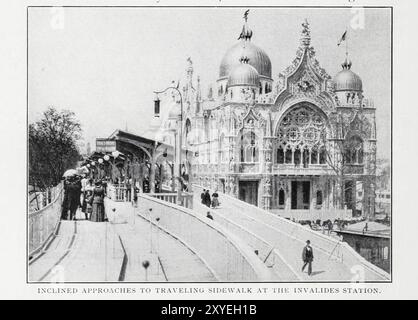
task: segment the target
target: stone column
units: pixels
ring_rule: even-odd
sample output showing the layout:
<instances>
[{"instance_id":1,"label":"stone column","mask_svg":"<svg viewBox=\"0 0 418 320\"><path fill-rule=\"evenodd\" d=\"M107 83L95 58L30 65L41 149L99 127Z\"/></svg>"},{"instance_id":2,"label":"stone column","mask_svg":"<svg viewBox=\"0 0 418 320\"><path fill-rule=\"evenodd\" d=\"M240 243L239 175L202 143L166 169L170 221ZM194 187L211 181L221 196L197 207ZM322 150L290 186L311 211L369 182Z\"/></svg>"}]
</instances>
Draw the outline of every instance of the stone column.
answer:
<instances>
[{"instance_id":1,"label":"stone column","mask_svg":"<svg viewBox=\"0 0 418 320\"><path fill-rule=\"evenodd\" d=\"M310 210L314 210L315 209L316 201L316 191L321 188L319 187L318 189L318 184L319 184L317 180L313 179L312 178L311 187L311 191L310 189L311 194L310 205Z\"/></svg>"},{"instance_id":2,"label":"stone column","mask_svg":"<svg viewBox=\"0 0 418 320\"><path fill-rule=\"evenodd\" d=\"M265 175L262 180L262 208L265 210L270 210L271 208L272 192L272 188L270 176L266 175Z\"/></svg>"},{"instance_id":3,"label":"stone column","mask_svg":"<svg viewBox=\"0 0 418 320\"><path fill-rule=\"evenodd\" d=\"M260 169L263 174L262 185L262 205L263 209L267 210L271 210L271 204L273 195L272 180L272 163L273 141L274 137L270 136L263 136L263 157L261 162L262 166Z\"/></svg>"},{"instance_id":4,"label":"stone column","mask_svg":"<svg viewBox=\"0 0 418 320\"><path fill-rule=\"evenodd\" d=\"M285 190L285 198L286 196L285 203L285 210L291 210L291 180L289 179L288 178L285 182L287 186Z\"/></svg>"}]
</instances>

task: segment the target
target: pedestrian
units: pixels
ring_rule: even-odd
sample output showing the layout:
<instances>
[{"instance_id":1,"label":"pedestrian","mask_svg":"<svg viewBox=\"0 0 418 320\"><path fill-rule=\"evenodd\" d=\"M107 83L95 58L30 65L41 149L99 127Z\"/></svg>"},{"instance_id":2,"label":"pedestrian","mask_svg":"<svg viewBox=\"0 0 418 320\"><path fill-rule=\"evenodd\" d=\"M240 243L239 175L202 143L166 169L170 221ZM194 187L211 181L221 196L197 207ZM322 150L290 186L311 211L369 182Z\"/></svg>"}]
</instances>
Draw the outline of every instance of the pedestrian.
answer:
<instances>
[{"instance_id":1,"label":"pedestrian","mask_svg":"<svg viewBox=\"0 0 418 320\"><path fill-rule=\"evenodd\" d=\"M82 190L83 196L82 207L82 211L85 215L86 220L88 220L88 212L87 210L89 201L93 190L92 179L87 179L87 182L83 182L83 179L82 182Z\"/></svg>"},{"instance_id":2,"label":"pedestrian","mask_svg":"<svg viewBox=\"0 0 418 320\"><path fill-rule=\"evenodd\" d=\"M209 191L210 190L206 190L204 198L205 202L205 205L210 208L211 202L211 197Z\"/></svg>"},{"instance_id":3,"label":"pedestrian","mask_svg":"<svg viewBox=\"0 0 418 320\"><path fill-rule=\"evenodd\" d=\"M313 254L313 250L311 246L310 245L310 240L307 240L306 242L306 246L303 248L302 257L304 264L302 268L302 273L307 265L308 265L308 275L311 275L312 271L312 262L314 257Z\"/></svg>"},{"instance_id":4,"label":"pedestrian","mask_svg":"<svg viewBox=\"0 0 418 320\"><path fill-rule=\"evenodd\" d=\"M328 220L328 233L329 235L332 231L333 229L333 224L331 220Z\"/></svg>"},{"instance_id":5,"label":"pedestrian","mask_svg":"<svg viewBox=\"0 0 418 320\"><path fill-rule=\"evenodd\" d=\"M104 189L101 181L97 181L95 185L95 187L93 191L92 202L92 213L90 217L90 221L97 222L103 222L105 221L104 200Z\"/></svg>"},{"instance_id":6,"label":"pedestrian","mask_svg":"<svg viewBox=\"0 0 418 320\"><path fill-rule=\"evenodd\" d=\"M208 210L206 217L212 220L214 220L214 219L210 212Z\"/></svg>"},{"instance_id":7,"label":"pedestrian","mask_svg":"<svg viewBox=\"0 0 418 320\"><path fill-rule=\"evenodd\" d=\"M85 189L88 182L88 179L85 174L82 175L81 184L81 210L84 214L86 211L86 203L85 199L86 199Z\"/></svg>"},{"instance_id":8,"label":"pedestrian","mask_svg":"<svg viewBox=\"0 0 418 320\"><path fill-rule=\"evenodd\" d=\"M69 178L69 183L67 187L68 196L67 201L67 207L70 211L69 220L76 220L76 212L80 205L81 184L80 180L75 177L76 176Z\"/></svg>"},{"instance_id":9,"label":"pedestrian","mask_svg":"<svg viewBox=\"0 0 418 320\"><path fill-rule=\"evenodd\" d=\"M216 189L215 191L212 195L212 207L215 208L219 206L219 200L218 198L219 196Z\"/></svg>"},{"instance_id":10,"label":"pedestrian","mask_svg":"<svg viewBox=\"0 0 418 320\"><path fill-rule=\"evenodd\" d=\"M108 177L104 177L106 178L102 181L102 185L104 189L104 195L107 196L107 189L108 185L107 180L108 182Z\"/></svg>"},{"instance_id":11,"label":"pedestrian","mask_svg":"<svg viewBox=\"0 0 418 320\"><path fill-rule=\"evenodd\" d=\"M86 207L85 216L86 220L89 220L89 216L90 217L92 212L93 194L94 188L92 179L89 179L88 183L86 187Z\"/></svg>"},{"instance_id":12,"label":"pedestrian","mask_svg":"<svg viewBox=\"0 0 418 320\"><path fill-rule=\"evenodd\" d=\"M205 197L206 189L203 189L203 192L201 194L201 203L204 204L205 204Z\"/></svg>"}]
</instances>

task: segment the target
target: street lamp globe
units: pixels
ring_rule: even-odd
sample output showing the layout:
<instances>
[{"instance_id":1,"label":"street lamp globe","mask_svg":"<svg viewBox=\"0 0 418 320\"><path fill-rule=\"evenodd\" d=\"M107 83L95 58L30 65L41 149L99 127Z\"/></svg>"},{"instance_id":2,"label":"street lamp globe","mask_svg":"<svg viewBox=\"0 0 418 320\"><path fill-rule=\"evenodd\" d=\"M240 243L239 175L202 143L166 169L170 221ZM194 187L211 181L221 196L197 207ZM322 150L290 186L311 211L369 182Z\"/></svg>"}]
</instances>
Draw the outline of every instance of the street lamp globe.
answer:
<instances>
[{"instance_id":1,"label":"street lamp globe","mask_svg":"<svg viewBox=\"0 0 418 320\"><path fill-rule=\"evenodd\" d=\"M92 161L91 164L91 166L95 166L96 162L95 164L95 161Z\"/></svg>"},{"instance_id":2,"label":"street lamp globe","mask_svg":"<svg viewBox=\"0 0 418 320\"><path fill-rule=\"evenodd\" d=\"M120 155L120 152L118 151L113 151L112 154L113 157L116 158Z\"/></svg>"},{"instance_id":3,"label":"street lamp globe","mask_svg":"<svg viewBox=\"0 0 418 320\"><path fill-rule=\"evenodd\" d=\"M105 155L103 158L105 161L109 161L110 159L109 155Z\"/></svg>"},{"instance_id":4,"label":"street lamp globe","mask_svg":"<svg viewBox=\"0 0 418 320\"><path fill-rule=\"evenodd\" d=\"M99 164L102 164L103 163L103 159L101 158L99 158L98 161Z\"/></svg>"}]
</instances>

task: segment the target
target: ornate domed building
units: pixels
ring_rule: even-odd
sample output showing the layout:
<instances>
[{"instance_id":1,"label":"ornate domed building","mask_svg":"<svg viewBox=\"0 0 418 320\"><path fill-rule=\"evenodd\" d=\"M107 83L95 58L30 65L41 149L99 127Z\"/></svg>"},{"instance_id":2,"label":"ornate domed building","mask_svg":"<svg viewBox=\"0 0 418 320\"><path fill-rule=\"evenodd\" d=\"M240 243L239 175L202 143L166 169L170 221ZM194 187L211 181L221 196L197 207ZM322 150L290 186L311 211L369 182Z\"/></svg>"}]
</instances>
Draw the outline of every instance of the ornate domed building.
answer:
<instances>
[{"instance_id":1,"label":"ornate domed building","mask_svg":"<svg viewBox=\"0 0 418 320\"><path fill-rule=\"evenodd\" d=\"M191 182L233 196L282 216L299 220L341 218L361 212L365 217L374 214L374 200L376 153L375 109L371 101L364 98L361 78L352 71L352 63L347 58L342 65L342 70L333 78L321 67L315 56L315 51L311 44L310 26L306 20L302 25L301 40L296 56L289 66L273 82L271 61L266 52L252 43L253 34L246 17L238 42L229 49L221 60L218 80L210 88L206 98L201 95L200 81L193 83L193 67L190 59L187 71L187 80L182 92L184 106L183 123L183 135L184 169L188 171ZM174 127L173 120L169 120L162 126L166 129ZM361 193L361 202L356 200Z\"/></svg>"}]
</instances>

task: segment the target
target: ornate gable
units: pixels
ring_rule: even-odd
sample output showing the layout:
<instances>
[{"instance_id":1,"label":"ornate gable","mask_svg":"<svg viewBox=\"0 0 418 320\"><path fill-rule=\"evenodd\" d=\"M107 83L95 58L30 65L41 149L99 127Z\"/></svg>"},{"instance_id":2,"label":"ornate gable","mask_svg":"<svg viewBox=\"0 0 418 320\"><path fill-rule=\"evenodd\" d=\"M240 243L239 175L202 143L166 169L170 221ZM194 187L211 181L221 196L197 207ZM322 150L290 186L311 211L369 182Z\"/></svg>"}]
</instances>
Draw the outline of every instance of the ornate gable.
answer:
<instances>
[{"instance_id":1,"label":"ornate gable","mask_svg":"<svg viewBox=\"0 0 418 320\"><path fill-rule=\"evenodd\" d=\"M283 73L279 74L279 79L277 82L276 91L277 95L275 103L279 110L293 101L307 99L323 108L325 113L329 113L335 106L335 95L332 87L331 78L324 69L320 67L319 63L316 58L314 49L310 44L311 39L310 34L309 24L306 20L302 25L301 44L296 53L296 56L291 65L285 69Z\"/></svg>"},{"instance_id":2,"label":"ornate gable","mask_svg":"<svg viewBox=\"0 0 418 320\"><path fill-rule=\"evenodd\" d=\"M236 108L234 109L235 115L238 121L236 129L240 130L246 128L255 128L260 129L265 127L266 121L260 111L255 108L254 106L248 105L244 108Z\"/></svg>"}]
</instances>

